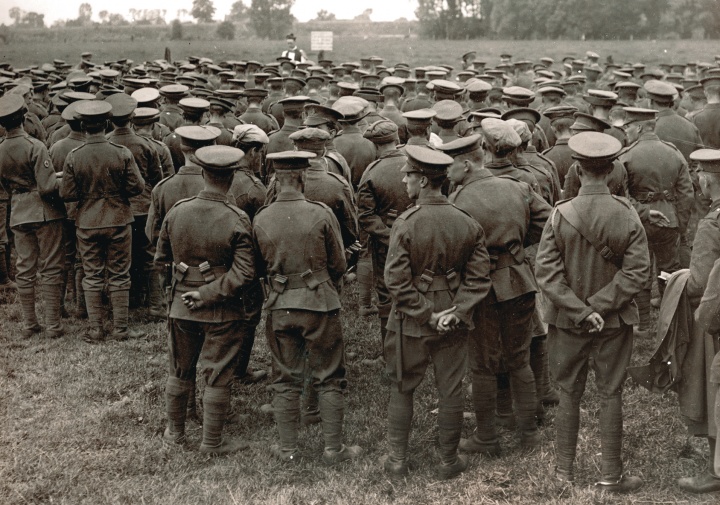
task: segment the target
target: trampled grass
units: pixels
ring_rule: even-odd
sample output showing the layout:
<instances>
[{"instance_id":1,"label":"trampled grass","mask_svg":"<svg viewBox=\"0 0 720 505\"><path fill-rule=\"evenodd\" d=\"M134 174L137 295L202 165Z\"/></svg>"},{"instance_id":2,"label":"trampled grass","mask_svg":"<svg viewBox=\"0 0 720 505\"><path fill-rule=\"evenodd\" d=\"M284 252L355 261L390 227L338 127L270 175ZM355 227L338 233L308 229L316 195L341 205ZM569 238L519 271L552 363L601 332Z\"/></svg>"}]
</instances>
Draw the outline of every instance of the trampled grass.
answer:
<instances>
[{"instance_id":1,"label":"trampled grass","mask_svg":"<svg viewBox=\"0 0 720 505\"><path fill-rule=\"evenodd\" d=\"M639 493L625 497L609 496L593 489L599 468L598 401L591 385L583 403L576 486L566 487L555 484L550 477L553 466L554 410L550 409L547 424L542 428L543 448L531 454L521 454L515 434L503 432L503 458L472 457L469 471L451 482L439 482L435 477L436 452L435 397L430 374L417 392L410 457L419 466L406 481L392 482L384 474L377 460L385 451L385 417L388 389L379 370L359 365L361 359L374 356L379 336L377 320L356 316L355 284L343 293L346 351L356 356L349 360L345 440L365 447L365 455L357 461L328 469L321 464L322 440L319 425L302 429L300 442L305 461L291 467L277 463L268 452L276 437L273 421L257 409L271 398L263 384L236 387L232 398L235 411L248 416L244 424L227 426L227 434L248 439L252 447L236 455L212 459L197 453L201 433L200 425L189 423L189 450L168 450L159 441L164 425L164 387L167 365L164 324L144 322L141 312L134 315L134 322L149 333L146 339L90 345L81 341L86 322L66 319L67 335L55 341L37 337L24 341L18 337L20 314L14 297L0 307L0 464L0 503L117 504L385 504L574 503L582 504L625 503L716 503L717 496L691 496L677 489L674 479L702 471L706 460L705 442L687 439L672 392L658 397L630 383L626 385L624 457L627 471L645 478L646 485ZM271 366L261 323L251 365L259 369ZM637 342L634 363L640 363L653 352L653 343ZM465 419L465 435L472 433L474 418Z\"/></svg>"}]
</instances>

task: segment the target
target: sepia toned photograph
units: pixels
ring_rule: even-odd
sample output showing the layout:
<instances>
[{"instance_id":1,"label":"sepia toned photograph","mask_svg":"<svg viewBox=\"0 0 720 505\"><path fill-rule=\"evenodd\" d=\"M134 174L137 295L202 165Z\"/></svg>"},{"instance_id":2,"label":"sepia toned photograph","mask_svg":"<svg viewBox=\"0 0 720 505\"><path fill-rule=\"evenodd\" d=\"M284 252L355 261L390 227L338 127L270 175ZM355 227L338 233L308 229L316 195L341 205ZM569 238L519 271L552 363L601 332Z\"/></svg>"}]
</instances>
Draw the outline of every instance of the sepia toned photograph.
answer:
<instances>
[{"instance_id":1,"label":"sepia toned photograph","mask_svg":"<svg viewBox=\"0 0 720 505\"><path fill-rule=\"evenodd\" d=\"M720 0L359 0L126 0L8 0L0 6L0 505L82 505L244 505L717 504L720 500L720 197Z\"/></svg>"}]
</instances>

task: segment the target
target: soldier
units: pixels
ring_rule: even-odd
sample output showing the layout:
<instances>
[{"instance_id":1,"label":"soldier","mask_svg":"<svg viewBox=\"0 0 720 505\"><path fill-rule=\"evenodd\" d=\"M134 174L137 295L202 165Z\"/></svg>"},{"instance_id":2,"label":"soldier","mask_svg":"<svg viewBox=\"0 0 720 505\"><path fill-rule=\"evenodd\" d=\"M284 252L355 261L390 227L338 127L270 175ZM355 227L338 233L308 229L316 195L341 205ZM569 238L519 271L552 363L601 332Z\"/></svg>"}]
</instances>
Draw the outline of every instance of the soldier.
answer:
<instances>
[{"instance_id":1,"label":"soldier","mask_svg":"<svg viewBox=\"0 0 720 505\"><path fill-rule=\"evenodd\" d=\"M427 88L428 79L418 78L416 85L416 96L412 98L408 98L402 103L401 111L404 113L425 109L430 109L434 102L430 99L429 92Z\"/></svg>"},{"instance_id":2,"label":"soldier","mask_svg":"<svg viewBox=\"0 0 720 505\"><path fill-rule=\"evenodd\" d=\"M305 105L306 117L303 122L304 126L316 128L323 130L329 133L331 138L326 143L326 152L325 156L333 161L329 165L327 169L343 176L349 184L351 180L351 170L346 160L337 150L334 140L341 130L338 121L344 117L343 114L327 106L310 103Z\"/></svg>"},{"instance_id":3,"label":"soldier","mask_svg":"<svg viewBox=\"0 0 720 505\"><path fill-rule=\"evenodd\" d=\"M692 121L698 129L703 145L707 148L720 149L720 131L717 127L720 117L720 76L712 76L703 79L700 81L707 99L707 105L693 116Z\"/></svg>"},{"instance_id":4,"label":"soldier","mask_svg":"<svg viewBox=\"0 0 720 505\"><path fill-rule=\"evenodd\" d=\"M16 283L22 311L22 338L28 338L42 331L35 311L35 285L39 274L45 308L46 337L57 338L63 335L64 329L61 320L61 290L64 254L62 234L62 220L65 216L65 210L58 196L58 181L46 148L40 141L29 136L23 129L27 107L22 95L8 94L0 98L0 125L5 131L5 137L0 143L0 185L10 196L10 226L13 232L17 256L16 269Z\"/></svg>"},{"instance_id":5,"label":"soldier","mask_svg":"<svg viewBox=\"0 0 720 505\"><path fill-rule=\"evenodd\" d=\"M74 287L73 291L75 295L75 316L82 319L87 318L87 313L82 282L84 273L77 249L76 228L75 218L77 202L69 202L65 204L67 218L63 220L63 237L65 253L65 259L61 297L61 313L65 312L65 299L67 291L68 281ZM69 136L53 144L49 150L49 155L56 173L62 172L67 155L74 149L84 144L86 137L82 129L81 121L75 110L77 105L83 101L71 104L63 110L63 117L72 130Z\"/></svg>"},{"instance_id":6,"label":"soldier","mask_svg":"<svg viewBox=\"0 0 720 505\"><path fill-rule=\"evenodd\" d=\"M506 107L503 111L519 108L528 108L535 98L535 93L526 88L517 86L512 86L502 89L502 99ZM550 147L548 140L545 135L546 123L550 122L542 116L538 122L540 127L533 130L533 136L532 143L538 151L542 152Z\"/></svg>"},{"instance_id":7,"label":"soldier","mask_svg":"<svg viewBox=\"0 0 720 505\"><path fill-rule=\"evenodd\" d=\"M596 485L610 492L632 492L643 485L639 477L624 474L621 457L622 417L622 387L633 349L632 325L638 321L637 311L632 302L634 296L641 290L650 270L645 233L637 214L627 200L610 195L606 179L612 168L611 161L623 147L617 139L601 133L585 132L570 138L569 145L579 159L581 184L580 194L572 200L559 203L545 227L540 244L535 269L538 284L551 303L546 306L545 319L549 325L549 348L554 377L560 387L560 404L556 417L556 478L563 482L573 482L581 398L585 389L588 366L592 366L601 402L599 411L602 448L601 479Z\"/></svg>"},{"instance_id":8,"label":"soldier","mask_svg":"<svg viewBox=\"0 0 720 505\"><path fill-rule=\"evenodd\" d=\"M280 128L274 117L262 111L262 105L264 100L268 95L268 91L260 87L255 89L247 89L243 90L242 96L246 98L247 104L247 109L239 118L243 123L256 125L267 134Z\"/></svg>"},{"instance_id":9,"label":"soldier","mask_svg":"<svg viewBox=\"0 0 720 505\"><path fill-rule=\"evenodd\" d=\"M650 101L650 108L657 110L655 133L660 139L674 145L683 155L687 163L690 164L690 154L701 146L702 142L697 128L693 123L679 115L673 110L672 105L678 91L669 83L656 80L651 80L645 83L644 88Z\"/></svg>"},{"instance_id":10,"label":"soldier","mask_svg":"<svg viewBox=\"0 0 720 505\"><path fill-rule=\"evenodd\" d=\"M134 91L131 95L137 102L137 108L146 108L157 109L160 97L160 93L156 88L146 87ZM173 131L170 128L164 124L158 121L157 121L150 124L151 133L149 137L160 142Z\"/></svg>"},{"instance_id":11,"label":"soldier","mask_svg":"<svg viewBox=\"0 0 720 505\"><path fill-rule=\"evenodd\" d=\"M236 168L244 153L238 149L226 146L208 146L195 150L195 159L203 171L204 189L196 196L181 201L170 210L163 222L155 257L156 263L162 271L167 263L174 264L169 316L169 343L170 371L166 387L166 410L169 421L162 439L169 444L183 444L185 440L185 424L188 400L193 389L197 363L201 359L201 374L205 383L203 399L203 434L200 452L219 455L234 452L248 447L247 443L221 437L230 405L230 385L235 364L241 348L247 318L246 291L256 279L250 220L244 212L228 202L227 197Z\"/></svg>"},{"instance_id":12,"label":"soldier","mask_svg":"<svg viewBox=\"0 0 720 505\"><path fill-rule=\"evenodd\" d=\"M215 141L217 145L222 145L231 146L233 134L231 130L225 127L223 120L223 116L232 110L233 106L232 102L223 98L222 98L212 96L207 98L210 104L208 112L208 118L206 125L215 127L221 132L220 136Z\"/></svg>"},{"instance_id":13,"label":"soldier","mask_svg":"<svg viewBox=\"0 0 720 505\"><path fill-rule=\"evenodd\" d=\"M36 114L28 110L25 114L23 128L29 135L42 142L45 143L47 139L47 133L40 120ZM10 94L16 94L22 97L25 104L26 110L32 102L32 88L24 84L21 84L10 89L7 93Z\"/></svg>"},{"instance_id":14,"label":"soldier","mask_svg":"<svg viewBox=\"0 0 720 505\"><path fill-rule=\"evenodd\" d=\"M210 106L210 104L206 99L191 97L181 99L178 103L183 113L183 125L187 126L192 125L201 125ZM182 142L180 137L173 132L162 140L168 146L172 157L174 166L176 171L184 164L185 158L181 146Z\"/></svg>"},{"instance_id":15,"label":"soldier","mask_svg":"<svg viewBox=\"0 0 720 505\"><path fill-rule=\"evenodd\" d=\"M10 197L0 183L0 293L17 291L17 284L10 278L11 267L10 254L8 254L10 250L9 236L7 231L8 223L8 214Z\"/></svg>"},{"instance_id":16,"label":"soldier","mask_svg":"<svg viewBox=\"0 0 720 505\"><path fill-rule=\"evenodd\" d=\"M396 77L394 81L386 82L380 86L379 90L384 96L383 109L378 113L383 117L395 123L398 127L398 135L401 143L407 142L407 120L400 111L399 106L402 102L402 97L405 90L402 85L405 81Z\"/></svg>"},{"instance_id":17,"label":"soldier","mask_svg":"<svg viewBox=\"0 0 720 505\"><path fill-rule=\"evenodd\" d=\"M123 93L118 93L107 98L106 102L113 106L111 121L115 129L107 135L108 140L113 143L125 146L132 152L145 184L145 189L141 195L131 198L130 202L132 207L134 219L132 223L132 248L130 304L131 308L138 307L145 303L144 298L148 292L147 278L152 269L152 258L147 237L144 232L153 188L162 178L162 169L159 156L151 141L136 134L129 126L130 121L136 107L137 101L133 98Z\"/></svg>"},{"instance_id":18,"label":"soldier","mask_svg":"<svg viewBox=\"0 0 720 505\"><path fill-rule=\"evenodd\" d=\"M590 106L590 112L592 116L607 122L609 121L610 112L617 103L618 99L618 95L613 92L603 90L589 89L586 94L582 97ZM623 130L608 123L609 127L605 130L605 134L609 134L618 139L624 146L628 144L626 137Z\"/></svg>"},{"instance_id":19,"label":"soldier","mask_svg":"<svg viewBox=\"0 0 720 505\"><path fill-rule=\"evenodd\" d=\"M270 348L280 373L271 387L274 391L273 406L280 443L271 448L274 455L284 462L298 461L300 455L297 443L301 393L304 382L310 382L319 395L319 406L325 445L323 460L326 464L334 464L358 457L362 451L359 446L345 446L342 442L344 403L342 391L346 386L342 329L339 316L340 302L337 289L347 268L339 226L331 210L323 204L307 200L303 194L309 159L315 158L312 153L293 151L267 155L273 160L279 192L276 201L258 212L254 221L253 236L258 258L257 268L259 277L267 277L269 294L264 306L271 318Z\"/></svg>"},{"instance_id":20,"label":"soldier","mask_svg":"<svg viewBox=\"0 0 720 505\"><path fill-rule=\"evenodd\" d=\"M536 287L532 270L523 248L538 243L542 230L551 208L527 184L507 176L495 176L483 166L482 136L476 134L438 147L455 160L449 170L449 178L460 188L450 196L451 203L470 214L481 226L485 233L487 250L490 255L490 274L492 290L476 309L473 321L475 327L470 334L470 367L472 371L472 391L477 423L476 431L472 437L461 441L460 451L499 455L500 446L495 427L496 375L501 372L508 372L512 391L517 407L522 447L530 449L540 444L535 418L537 403L535 382L530 364L530 346ZM539 364L547 371L543 340L538 345Z\"/></svg>"},{"instance_id":21,"label":"soldier","mask_svg":"<svg viewBox=\"0 0 720 505\"><path fill-rule=\"evenodd\" d=\"M78 105L76 110L87 136L85 144L69 153L65 159L60 195L67 202L77 201L76 225L77 245L85 274L83 281L90 328L86 341L92 343L104 340L102 316L104 311L102 296L107 275L114 323L112 338L120 340L143 337L144 333L128 329L128 317L133 213L130 198L143 193L145 183L131 151L123 146L107 141L104 134L112 109L112 104L101 101L90 101ZM103 160L102 169L98 170L97 160Z\"/></svg>"},{"instance_id":22,"label":"soldier","mask_svg":"<svg viewBox=\"0 0 720 505\"><path fill-rule=\"evenodd\" d=\"M713 338L705 340L706 344L711 343L709 351L716 354L712 364L703 376L708 378L712 384L707 386L716 388L720 378L718 376L718 353L720 346L717 337L717 314L708 314L707 304L717 306L717 301L711 296L717 292L717 285L712 282L717 280L718 267L714 267L720 258L720 151L713 149L701 149L691 153L691 159L699 164L700 187L707 198L711 199L710 211L699 223L693 246L690 264L690 275L685 288L692 309L698 307L695 313L695 324L701 324L711 332ZM716 436L720 420L720 407L715 394L715 417L711 410L707 416L715 422L699 423L704 427L709 446L709 468L702 475L679 479L678 484L684 490L697 493L720 491L720 456ZM713 319L713 329L709 328L708 319Z\"/></svg>"},{"instance_id":23,"label":"soldier","mask_svg":"<svg viewBox=\"0 0 720 505\"><path fill-rule=\"evenodd\" d=\"M619 159L627 171L629 197L640 217L647 235L651 259L655 264L658 274L663 271L671 273L681 268L679 261L679 251L680 239L686 232L694 195L686 161L680 152L671 144L661 141L654 132L657 110L626 107L625 133L630 144L622 153ZM652 273L648 273L644 287L637 299L640 316L639 336L645 336L650 324L649 315L652 280ZM663 284L660 288L662 297Z\"/></svg>"},{"instance_id":24,"label":"soldier","mask_svg":"<svg viewBox=\"0 0 720 505\"><path fill-rule=\"evenodd\" d=\"M432 119L434 124L434 132L444 144L460 138L461 134L457 133L461 130L460 124L463 120L463 107L457 102L453 100L442 100L435 103L432 108L436 113Z\"/></svg>"},{"instance_id":25,"label":"soldier","mask_svg":"<svg viewBox=\"0 0 720 505\"><path fill-rule=\"evenodd\" d=\"M436 468L441 479L450 479L467 469L467 457L458 455L457 450L462 428L463 407L462 382L466 367L467 331L459 325L472 329L472 314L475 306L484 299L490 289L489 262L483 230L473 218L451 205L440 190L453 158L422 146L407 146L407 164L402 167L408 197L416 200L416 206L400 215L391 230L385 273L385 283L392 299L392 304L385 342L386 370L392 383L388 408L388 439L390 450L384 461L384 469L394 477L408 474L407 448L412 419L414 391L423 379L427 368L432 361L439 398L438 425L441 464Z\"/></svg>"},{"instance_id":26,"label":"soldier","mask_svg":"<svg viewBox=\"0 0 720 505\"><path fill-rule=\"evenodd\" d=\"M342 127L342 134L335 138L334 143L338 151L346 159L351 171L351 185L356 190L361 177L366 168L375 158L375 148L371 141L364 138L358 124L368 113L364 108L361 102L355 98L349 97L342 97L333 104L332 108L344 116L338 121Z\"/></svg>"},{"instance_id":27,"label":"soldier","mask_svg":"<svg viewBox=\"0 0 720 505\"><path fill-rule=\"evenodd\" d=\"M293 143L289 137L292 133L297 132L302 125L304 107L311 99L305 96L293 96L278 101L284 115L284 121L280 129L269 134L269 142L266 148L266 153L269 154L291 150L293 149ZM266 164L267 173L263 174L266 182L269 183L272 172L272 168L271 163Z\"/></svg>"},{"instance_id":28,"label":"soldier","mask_svg":"<svg viewBox=\"0 0 720 505\"><path fill-rule=\"evenodd\" d=\"M391 300L384 281L384 271L389 243L390 229L399 215L412 204L405 190L402 180L404 176L400 169L406 164L406 156L396 148L399 141L397 125L391 121L381 120L370 125L363 136L374 143L377 151L377 159L367 167L361 179L357 194L358 216L361 231L368 235L368 250L372 263L374 286L378 301L378 313L380 321L381 345L378 359L363 361L366 365L382 360L386 330L391 304Z\"/></svg>"},{"instance_id":29,"label":"soldier","mask_svg":"<svg viewBox=\"0 0 720 505\"><path fill-rule=\"evenodd\" d=\"M553 162L556 167L560 189L564 186L565 179L570 167L574 162L572 156L572 152L567 145L571 134L570 126L574 123L573 113L577 111L577 108L570 106L560 106L551 108L545 110L544 115L550 119L553 132L556 138L555 145L549 149L543 152L543 155Z\"/></svg>"},{"instance_id":30,"label":"soldier","mask_svg":"<svg viewBox=\"0 0 720 505\"><path fill-rule=\"evenodd\" d=\"M162 177L168 177L174 174L175 170L171 153L167 145L153 137L153 126L159 121L160 115L160 110L153 108L139 107L135 110L131 120L134 131L140 136L148 139L158 155L160 162Z\"/></svg>"},{"instance_id":31,"label":"soldier","mask_svg":"<svg viewBox=\"0 0 720 505\"><path fill-rule=\"evenodd\" d=\"M187 86L179 84L170 84L160 88L160 95L164 98L164 103L160 109L161 112L159 122L167 126L172 131L184 124L183 111L179 105L179 101L187 96L189 89Z\"/></svg>"},{"instance_id":32,"label":"soldier","mask_svg":"<svg viewBox=\"0 0 720 505\"><path fill-rule=\"evenodd\" d=\"M535 191L540 193L540 188L537 180L534 175L525 168L521 168L515 167L509 159L509 156L521 145L522 141L520 137L515 131L510 124L500 119L492 118L485 118L480 123L486 144L486 150L490 155L490 159L484 166L494 175L508 175L528 184Z\"/></svg>"}]
</instances>

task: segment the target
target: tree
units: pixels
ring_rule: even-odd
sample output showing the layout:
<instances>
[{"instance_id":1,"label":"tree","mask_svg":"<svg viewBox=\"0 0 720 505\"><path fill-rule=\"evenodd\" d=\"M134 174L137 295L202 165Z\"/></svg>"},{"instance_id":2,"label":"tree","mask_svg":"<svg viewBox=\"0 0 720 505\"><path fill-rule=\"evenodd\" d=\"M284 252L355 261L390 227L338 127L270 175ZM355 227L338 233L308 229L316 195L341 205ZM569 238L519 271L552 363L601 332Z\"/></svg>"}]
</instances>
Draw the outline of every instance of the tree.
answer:
<instances>
[{"instance_id":1,"label":"tree","mask_svg":"<svg viewBox=\"0 0 720 505\"><path fill-rule=\"evenodd\" d=\"M171 40L182 40L183 36L183 28L182 24L179 19L174 19L171 24Z\"/></svg>"},{"instance_id":2,"label":"tree","mask_svg":"<svg viewBox=\"0 0 720 505\"><path fill-rule=\"evenodd\" d=\"M243 22L247 19L248 15L248 8L246 4L241 0L237 0L231 5L231 9L229 13L226 17L226 20L234 21L239 22Z\"/></svg>"},{"instance_id":3,"label":"tree","mask_svg":"<svg viewBox=\"0 0 720 505\"><path fill-rule=\"evenodd\" d=\"M14 24L17 25L21 23L24 13L19 7L12 7L9 11L9 17L14 20Z\"/></svg>"},{"instance_id":4,"label":"tree","mask_svg":"<svg viewBox=\"0 0 720 505\"><path fill-rule=\"evenodd\" d=\"M316 21L333 21L336 19L336 15L333 13L327 12L329 11L322 9L324 10L320 10L317 14Z\"/></svg>"},{"instance_id":5,"label":"tree","mask_svg":"<svg viewBox=\"0 0 720 505\"><path fill-rule=\"evenodd\" d=\"M273 39L280 39L287 35L292 28L294 18L290 12L290 10L294 4L294 0L252 0L250 11L250 21L254 30L259 37Z\"/></svg>"},{"instance_id":6,"label":"tree","mask_svg":"<svg viewBox=\"0 0 720 505\"><path fill-rule=\"evenodd\" d=\"M45 26L44 18L44 14L40 14L32 11L25 14L23 18L22 25L31 28L44 28Z\"/></svg>"},{"instance_id":7,"label":"tree","mask_svg":"<svg viewBox=\"0 0 720 505\"><path fill-rule=\"evenodd\" d=\"M103 10L98 13L98 15L101 22L102 23L106 23L109 13L107 10Z\"/></svg>"},{"instance_id":8,"label":"tree","mask_svg":"<svg viewBox=\"0 0 720 505\"><path fill-rule=\"evenodd\" d=\"M215 11L216 10L211 0L193 0L192 8L190 12L193 17L199 22L212 22Z\"/></svg>"},{"instance_id":9,"label":"tree","mask_svg":"<svg viewBox=\"0 0 720 505\"><path fill-rule=\"evenodd\" d=\"M452 39L459 39L474 38L482 35L485 30L485 22L488 10L492 8L488 0L419 0L417 9L415 13L420 23L423 35L433 38Z\"/></svg>"},{"instance_id":10,"label":"tree","mask_svg":"<svg viewBox=\"0 0 720 505\"><path fill-rule=\"evenodd\" d=\"M371 22L370 16L372 15L373 10L371 9L366 9L361 14L357 16L353 19L354 21Z\"/></svg>"},{"instance_id":11,"label":"tree","mask_svg":"<svg viewBox=\"0 0 720 505\"><path fill-rule=\"evenodd\" d=\"M225 40L233 40L235 36L235 26L233 22L228 20L225 20L218 25L217 30L217 34L220 39Z\"/></svg>"},{"instance_id":12,"label":"tree","mask_svg":"<svg viewBox=\"0 0 720 505\"><path fill-rule=\"evenodd\" d=\"M129 22L120 14L116 13L112 13L110 14L109 14L107 23L112 26L124 26L129 24Z\"/></svg>"},{"instance_id":13,"label":"tree","mask_svg":"<svg viewBox=\"0 0 720 505\"><path fill-rule=\"evenodd\" d=\"M78 21L85 23L89 23L91 19L92 13L92 7L89 3L85 2L85 3L80 4L78 12Z\"/></svg>"}]
</instances>

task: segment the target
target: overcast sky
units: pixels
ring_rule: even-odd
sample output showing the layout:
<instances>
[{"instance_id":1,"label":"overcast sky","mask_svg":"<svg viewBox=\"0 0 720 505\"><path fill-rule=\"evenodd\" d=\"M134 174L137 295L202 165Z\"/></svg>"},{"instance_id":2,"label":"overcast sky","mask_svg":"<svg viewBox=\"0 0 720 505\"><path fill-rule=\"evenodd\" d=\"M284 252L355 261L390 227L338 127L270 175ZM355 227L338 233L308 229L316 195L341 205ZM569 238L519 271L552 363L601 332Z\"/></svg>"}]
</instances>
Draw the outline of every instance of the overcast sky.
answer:
<instances>
[{"instance_id":1,"label":"overcast sky","mask_svg":"<svg viewBox=\"0 0 720 505\"><path fill-rule=\"evenodd\" d=\"M362 0L358 1L316 0L296 0L292 13L301 21L307 21L316 17L317 12L323 9L335 14L338 19L351 19L369 8L373 10L371 17L372 21L390 21L403 17L413 20L417 2L413 0ZM72 19L77 17L78 9L83 0L65 0L61 1L39 0L3 0L0 4L0 23L10 24L12 22L8 15L9 9L16 6L25 11L33 11L45 14L46 25L50 26L57 19ZM166 17L168 21L175 18L179 9L191 10L192 0L88 0L93 9L93 19L98 21L98 12L105 10L111 13L118 13L129 19L130 8L141 9L167 9ZM235 0L212 0L216 8L215 18L221 20L229 11ZM250 5L250 0L245 0L246 5Z\"/></svg>"}]
</instances>

